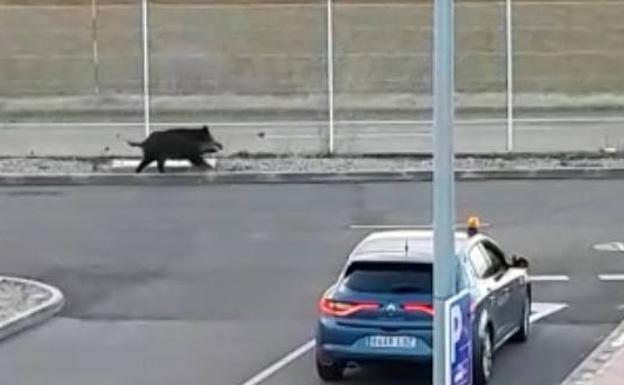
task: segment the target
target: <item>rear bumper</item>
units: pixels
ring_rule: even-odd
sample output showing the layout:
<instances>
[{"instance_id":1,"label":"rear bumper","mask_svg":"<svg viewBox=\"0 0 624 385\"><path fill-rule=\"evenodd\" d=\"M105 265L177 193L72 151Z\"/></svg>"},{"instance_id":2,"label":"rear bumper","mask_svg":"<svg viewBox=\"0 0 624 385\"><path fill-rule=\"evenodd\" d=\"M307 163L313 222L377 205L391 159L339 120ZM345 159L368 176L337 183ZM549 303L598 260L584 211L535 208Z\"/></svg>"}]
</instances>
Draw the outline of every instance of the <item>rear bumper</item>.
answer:
<instances>
[{"instance_id":1,"label":"rear bumper","mask_svg":"<svg viewBox=\"0 0 624 385\"><path fill-rule=\"evenodd\" d=\"M317 345L317 355L323 360L349 362L347 361L364 362L399 361L422 362L427 362L432 360L432 353L426 353L402 352L389 349L376 349L374 350L349 346L325 344Z\"/></svg>"},{"instance_id":2,"label":"rear bumper","mask_svg":"<svg viewBox=\"0 0 624 385\"><path fill-rule=\"evenodd\" d=\"M364 362L387 361L405 361L426 362L432 360L432 328L414 329L405 329L390 331L384 331L377 328L355 327L338 324L334 319L325 318L320 320L317 330L316 341L316 349L318 358L325 361L346 361ZM396 336L405 336L416 337L420 342L417 349L372 348L365 343L367 337L375 335Z\"/></svg>"}]
</instances>

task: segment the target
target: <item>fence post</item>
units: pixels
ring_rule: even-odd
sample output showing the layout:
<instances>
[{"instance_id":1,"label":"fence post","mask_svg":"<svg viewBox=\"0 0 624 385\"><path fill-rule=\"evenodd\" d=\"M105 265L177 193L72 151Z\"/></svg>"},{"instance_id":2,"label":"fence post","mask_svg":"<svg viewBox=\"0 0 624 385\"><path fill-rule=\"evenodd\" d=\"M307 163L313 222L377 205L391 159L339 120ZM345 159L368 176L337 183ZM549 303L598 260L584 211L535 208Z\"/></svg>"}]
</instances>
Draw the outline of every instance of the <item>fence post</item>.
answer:
<instances>
[{"instance_id":1,"label":"fence post","mask_svg":"<svg viewBox=\"0 0 624 385\"><path fill-rule=\"evenodd\" d=\"M100 95L99 78L99 52L97 30L97 19L98 11L97 0L92 0L91 5L92 27L92 47L94 70L93 74L94 78L94 86L96 95Z\"/></svg>"},{"instance_id":2,"label":"fence post","mask_svg":"<svg viewBox=\"0 0 624 385\"><path fill-rule=\"evenodd\" d=\"M513 55L513 37L512 0L506 0L506 47L507 51L506 55L507 69L506 67L507 89L507 95L506 99L507 109L507 119L506 148L508 152L512 152L514 149L514 100Z\"/></svg>"},{"instance_id":3,"label":"fence post","mask_svg":"<svg viewBox=\"0 0 624 385\"><path fill-rule=\"evenodd\" d=\"M141 12L142 20L142 37L143 59L143 87L144 121L145 137L149 136L150 132L150 75L149 40L148 0L142 0L142 8Z\"/></svg>"},{"instance_id":4,"label":"fence post","mask_svg":"<svg viewBox=\"0 0 624 385\"><path fill-rule=\"evenodd\" d=\"M327 75L328 93L329 131L329 142L328 146L329 154L333 154L335 145L334 140L334 58L333 23L333 4L332 0L327 0Z\"/></svg>"}]
</instances>

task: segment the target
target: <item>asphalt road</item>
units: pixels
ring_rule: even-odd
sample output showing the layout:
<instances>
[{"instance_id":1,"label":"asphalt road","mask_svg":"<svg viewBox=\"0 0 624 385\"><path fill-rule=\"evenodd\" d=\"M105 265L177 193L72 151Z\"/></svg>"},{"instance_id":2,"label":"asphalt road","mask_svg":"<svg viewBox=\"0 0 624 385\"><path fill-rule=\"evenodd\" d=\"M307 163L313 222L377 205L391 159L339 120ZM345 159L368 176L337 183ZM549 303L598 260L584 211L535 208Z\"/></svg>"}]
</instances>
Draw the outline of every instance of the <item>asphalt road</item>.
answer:
<instances>
[{"instance_id":1,"label":"asphalt road","mask_svg":"<svg viewBox=\"0 0 624 385\"><path fill-rule=\"evenodd\" d=\"M22 156L32 154L40 156L138 156L137 151L126 144L126 139L139 139L145 136L141 123L96 123L92 125L76 122L46 124L32 123L0 124L0 153L4 156ZM516 121L514 135L514 150L521 152L597 151L605 147L624 148L624 118L617 116L593 116L555 116L524 118ZM326 151L328 144L328 126L326 122L295 121L262 122L216 123L211 125L213 133L225 146L226 153L246 152L287 153L317 153ZM335 124L335 150L339 153L427 153L432 151L431 123L427 121L342 121ZM456 148L458 152L473 153L506 152L506 124L504 120L475 118L467 120L458 120L456 127ZM177 123L154 124L153 129L170 128Z\"/></svg>"},{"instance_id":2,"label":"asphalt road","mask_svg":"<svg viewBox=\"0 0 624 385\"><path fill-rule=\"evenodd\" d=\"M38 328L0 344L0 371L6 384L35 385L153 385L178 384L243 385L312 337L318 296L335 276L349 249L366 231L347 228L354 224L382 224L429 223L430 215L431 184L424 183L348 185L252 185L185 187L148 187L0 188L0 244L2 248L2 272L42 279L63 289L70 301L61 316ZM461 182L457 187L459 218L476 212L494 226L489 230L507 248L531 257L534 275L566 275L569 281L535 283L535 301L566 303L569 308L538 322L528 344L503 347L496 361L493 385L555 385L622 319L624 281L604 282L596 278L599 274L624 272L624 254L593 251L593 243L623 240L621 198L624 193L624 181ZM353 371L349 384L428 384L427 368L383 367ZM267 385L318 384L310 351L261 382Z\"/></svg>"}]
</instances>

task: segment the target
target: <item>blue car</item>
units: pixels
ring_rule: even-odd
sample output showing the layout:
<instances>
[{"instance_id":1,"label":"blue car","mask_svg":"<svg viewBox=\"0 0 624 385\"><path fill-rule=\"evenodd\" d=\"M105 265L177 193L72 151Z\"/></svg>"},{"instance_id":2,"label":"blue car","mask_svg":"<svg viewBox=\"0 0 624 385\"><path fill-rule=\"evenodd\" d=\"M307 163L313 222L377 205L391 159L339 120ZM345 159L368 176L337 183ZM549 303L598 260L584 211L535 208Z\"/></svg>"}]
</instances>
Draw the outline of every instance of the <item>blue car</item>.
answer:
<instances>
[{"instance_id":1,"label":"blue car","mask_svg":"<svg viewBox=\"0 0 624 385\"><path fill-rule=\"evenodd\" d=\"M336 283L327 290L320 301L320 315L316 337L316 365L318 374L323 381L336 381L342 379L346 365L383 361L430 362L432 358L433 332L433 232L429 230L375 232L366 237L352 251ZM491 376L493 352L511 338L523 342L528 338L530 329L531 287L528 278L526 258L514 256L511 262L493 239L485 235L456 232L456 248L459 265L457 291L468 289L472 296L473 344L473 380L476 385L486 384Z\"/></svg>"}]
</instances>

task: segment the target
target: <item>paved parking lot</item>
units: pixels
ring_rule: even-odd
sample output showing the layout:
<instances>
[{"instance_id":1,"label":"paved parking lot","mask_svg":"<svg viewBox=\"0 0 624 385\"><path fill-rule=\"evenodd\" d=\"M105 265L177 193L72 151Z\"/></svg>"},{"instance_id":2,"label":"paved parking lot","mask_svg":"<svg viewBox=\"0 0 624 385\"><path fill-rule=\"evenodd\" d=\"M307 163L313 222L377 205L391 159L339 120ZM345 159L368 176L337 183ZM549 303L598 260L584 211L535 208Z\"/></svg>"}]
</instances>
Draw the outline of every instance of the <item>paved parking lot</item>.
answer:
<instances>
[{"instance_id":1,"label":"paved parking lot","mask_svg":"<svg viewBox=\"0 0 624 385\"><path fill-rule=\"evenodd\" d=\"M348 228L354 224L430 223L431 184L425 183L346 185L255 185L184 187L144 187L0 188L0 238L4 273L38 278L61 287L68 297L68 305L62 315L46 325L6 341L0 348L0 369L7 383L30 385L103 384L268 385L317 384L311 353L306 348L287 356L312 338L318 296L336 275L350 247L367 232ZM624 280L603 280L605 274L624 274L623 254L593 250L594 243L621 241L621 213L617 209L624 190L623 181L494 181L457 184L459 218L476 212L494 226L489 230L505 247L531 257L533 275L541 278L535 284L535 302L567 304L567 308L536 323L530 343L505 347L496 359L494 385L556 385L614 326L622 317ZM349 374L348 383L375 384L426 384L429 378L425 367L372 367Z\"/></svg>"}]
</instances>

